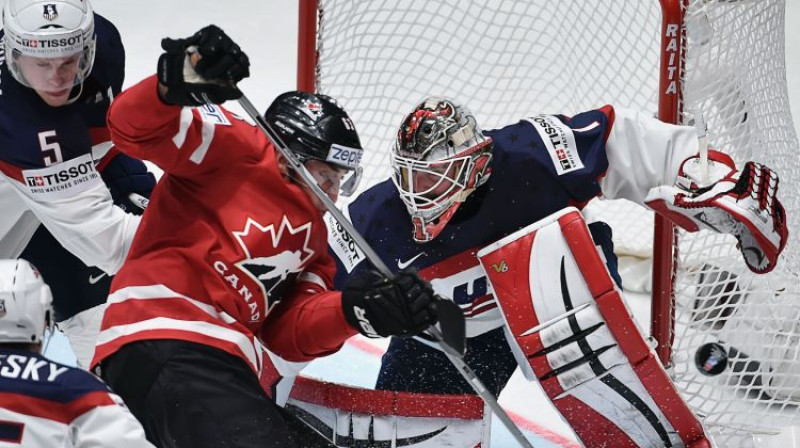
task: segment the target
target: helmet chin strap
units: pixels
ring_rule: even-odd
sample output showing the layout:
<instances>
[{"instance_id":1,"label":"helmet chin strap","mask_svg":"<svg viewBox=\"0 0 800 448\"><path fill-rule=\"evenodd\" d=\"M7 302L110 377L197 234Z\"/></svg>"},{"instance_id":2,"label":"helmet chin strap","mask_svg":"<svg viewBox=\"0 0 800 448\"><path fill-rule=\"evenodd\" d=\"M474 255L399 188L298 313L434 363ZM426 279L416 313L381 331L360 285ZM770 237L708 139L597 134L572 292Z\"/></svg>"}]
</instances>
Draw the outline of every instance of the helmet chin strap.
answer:
<instances>
[{"instance_id":1,"label":"helmet chin strap","mask_svg":"<svg viewBox=\"0 0 800 448\"><path fill-rule=\"evenodd\" d=\"M65 105L69 105L75 103L77 100L81 95L83 90L84 80L82 79L80 83L76 86L74 86L72 90L75 90L75 87L78 87L77 94L73 97L71 94L70 96L65 103Z\"/></svg>"}]
</instances>

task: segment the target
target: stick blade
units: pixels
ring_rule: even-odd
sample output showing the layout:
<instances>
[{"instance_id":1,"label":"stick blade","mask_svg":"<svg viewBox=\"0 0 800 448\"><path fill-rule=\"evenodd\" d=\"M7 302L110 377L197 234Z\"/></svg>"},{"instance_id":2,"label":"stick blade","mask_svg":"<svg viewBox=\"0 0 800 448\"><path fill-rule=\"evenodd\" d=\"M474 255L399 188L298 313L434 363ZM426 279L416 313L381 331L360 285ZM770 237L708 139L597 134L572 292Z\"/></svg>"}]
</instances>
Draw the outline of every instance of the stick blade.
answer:
<instances>
[{"instance_id":1,"label":"stick blade","mask_svg":"<svg viewBox=\"0 0 800 448\"><path fill-rule=\"evenodd\" d=\"M436 301L435 307L442 335L442 341L463 356L466 350L466 339L465 318L461 309L455 302L449 300L441 299Z\"/></svg>"}]
</instances>

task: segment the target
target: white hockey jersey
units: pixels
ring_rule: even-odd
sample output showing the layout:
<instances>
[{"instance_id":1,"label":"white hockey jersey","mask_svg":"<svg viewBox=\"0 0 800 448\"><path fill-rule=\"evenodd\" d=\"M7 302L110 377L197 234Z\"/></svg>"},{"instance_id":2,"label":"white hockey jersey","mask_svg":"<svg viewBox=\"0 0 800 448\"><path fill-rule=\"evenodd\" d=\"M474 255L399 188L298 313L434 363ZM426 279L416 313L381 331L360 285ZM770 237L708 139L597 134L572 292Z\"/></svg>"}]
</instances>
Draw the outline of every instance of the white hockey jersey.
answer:
<instances>
[{"instance_id":1,"label":"white hockey jersey","mask_svg":"<svg viewBox=\"0 0 800 448\"><path fill-rule=\"evenodd\" d=\"M74 103L58 107L50 107L41 100L34 90L23 86L12 77L5 63L5 55L0 52L0 211L0 258L18 258L41 222L63 246L89 266L96 266L111 274L116 272L124 260L140 219L113 206L112 198L99 173L114 155L105 122L105 116L112 98L121 90L124 74L124 54L118 32L105 18L95 15L95 28L98 35L97 51L92 72L82 87L81 93Z\"/></svg>"},{"instance_id":2,"label":"white hockey jersey","mask_svg":"<svg viewBox=\"0 0 800 448\"><path fill-rule=\"evenodd\" d=\"M55 363L38 354L22 350L0 349L0 447L47 448L98 448L103 447L126 448L149 448L153 446L145 439L144 430L118 397L110 391L104 383L89 372Z\"/></svg>"}]
</instances>

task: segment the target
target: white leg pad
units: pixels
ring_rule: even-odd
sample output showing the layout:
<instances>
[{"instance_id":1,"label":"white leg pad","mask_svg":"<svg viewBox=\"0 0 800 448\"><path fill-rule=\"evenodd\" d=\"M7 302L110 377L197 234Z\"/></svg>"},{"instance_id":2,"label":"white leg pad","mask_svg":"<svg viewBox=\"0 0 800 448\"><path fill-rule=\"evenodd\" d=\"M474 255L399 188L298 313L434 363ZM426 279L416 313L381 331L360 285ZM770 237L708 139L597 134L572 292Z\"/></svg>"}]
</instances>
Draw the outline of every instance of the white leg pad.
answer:
<instances>
[{"instance_id":1,"label":"white leg pad","mask_svg":"<svg viewBox=\"0 0 800 448\"><path fill-rule=\"evenodd\" d=\"M679 395L662 366L636 326L592 240L583 218L577 209L568 208L517 232L478 252L480 261L486 271L506 323L511 347L528 378L536 378L557 409L586 447L644 448L681 447L710 447L702 426Z\"/></svg>"}]
</instances>

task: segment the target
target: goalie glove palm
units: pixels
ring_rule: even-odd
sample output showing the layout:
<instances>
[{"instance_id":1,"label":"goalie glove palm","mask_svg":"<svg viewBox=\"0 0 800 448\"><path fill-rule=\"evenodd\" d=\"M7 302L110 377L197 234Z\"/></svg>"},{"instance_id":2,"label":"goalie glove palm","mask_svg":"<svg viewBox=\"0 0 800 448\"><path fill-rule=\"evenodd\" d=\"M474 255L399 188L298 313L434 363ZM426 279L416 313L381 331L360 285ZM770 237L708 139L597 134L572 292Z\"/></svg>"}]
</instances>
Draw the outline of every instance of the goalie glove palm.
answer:
<instances>
[{"instance_id":1,"label":"goalie glove palm","mask_svg":"<svg viewBox=\"0 0 800 448\"><path fill-rule=\"evenodd\" d=\"M182 39L163 39L161 45L165 52L159 58L157 72L159 82L168 88L163 100L168 103L185 106L197 106L207 103L219 104L242 96L235 84L249 76L249 59L236 43L221 29L213 25L209 25L188 38Z\"/></svg>"},{"instance_id":2,"label":"goalie glove palm","mask_svg":"<svg viewBox=\"0 0 800 448\"><path fill-rule=\"evenodd\" d=\"M420 333L436 322L432 307L435 297L431 286L417 275L415 271L399 271L392 280L375 271L367 270L353 275L347 282L342 291L342 304L346 320L363 335L372 338L394 336L412 336Z\"/></svg>"},{"instance_id":3,"label":"goalie glove palm","mask_svg":"<svg viewBox=\"0 0 800 448\"><path fill-rule=\"evenodd\" d=\"M661 186L651 189L645 200L648 206L685 230L692 232L702 229L733 235L739 242L738 246L749 269L757 273L766 273L774 268L788 238L784 208L777 197L779 179L776 173L763 165L748 161L741 172L737 171L733 162L727 155L714 151L709 151L708 169L711 177L717 181L708 187L699 186L700 172L700 156L689 157L682 163L675 186Z\"/></svg>"}]
</instances>

